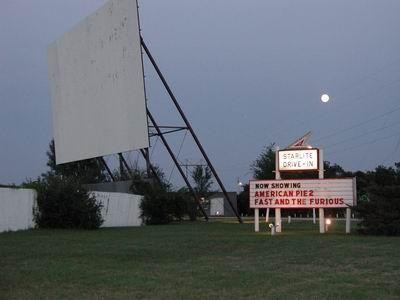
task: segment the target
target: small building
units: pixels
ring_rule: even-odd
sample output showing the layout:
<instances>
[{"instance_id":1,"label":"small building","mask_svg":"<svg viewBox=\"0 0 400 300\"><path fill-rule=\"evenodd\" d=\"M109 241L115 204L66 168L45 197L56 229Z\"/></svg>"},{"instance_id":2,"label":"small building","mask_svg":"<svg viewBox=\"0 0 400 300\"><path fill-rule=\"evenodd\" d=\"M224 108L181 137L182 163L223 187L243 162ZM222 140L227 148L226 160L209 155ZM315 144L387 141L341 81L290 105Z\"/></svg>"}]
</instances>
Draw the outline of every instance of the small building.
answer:
<instances>
[{"instance_id":1,"label":"small building","mask_svg":"<svg viewBox=\"0 0 400 300\"><path fill-rule=\"evenodd\" d=\"M207 197L209 204L208 208L205 212L211 217L221 216L228 217L235 217L236 215L234 211L232 209L229 203L222 192L217 193L210 195L212 196ZM237 210L237 193L235 192L228 192L228 196L235 210Z\"/></svg>"}]
</instances>

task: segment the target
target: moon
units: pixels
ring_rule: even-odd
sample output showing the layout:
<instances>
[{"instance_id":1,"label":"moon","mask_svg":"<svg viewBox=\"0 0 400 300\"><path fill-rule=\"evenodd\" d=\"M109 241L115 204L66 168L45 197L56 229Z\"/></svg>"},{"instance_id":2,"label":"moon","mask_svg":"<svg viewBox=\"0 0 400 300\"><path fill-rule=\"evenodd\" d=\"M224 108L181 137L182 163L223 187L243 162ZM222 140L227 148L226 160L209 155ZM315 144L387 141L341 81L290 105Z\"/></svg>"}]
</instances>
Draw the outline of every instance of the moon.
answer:
<instances>
[{"instance_id":1,"label":"moon","mask_svg":"<svg viewBox=\"0 0 400 300\"><path fill-rule=\"evenodd\" d=\"M321 101L325 103L329 101L330 99L329 95L327 94L322 94L321 97Z\"/></svg>"}]
</instances>

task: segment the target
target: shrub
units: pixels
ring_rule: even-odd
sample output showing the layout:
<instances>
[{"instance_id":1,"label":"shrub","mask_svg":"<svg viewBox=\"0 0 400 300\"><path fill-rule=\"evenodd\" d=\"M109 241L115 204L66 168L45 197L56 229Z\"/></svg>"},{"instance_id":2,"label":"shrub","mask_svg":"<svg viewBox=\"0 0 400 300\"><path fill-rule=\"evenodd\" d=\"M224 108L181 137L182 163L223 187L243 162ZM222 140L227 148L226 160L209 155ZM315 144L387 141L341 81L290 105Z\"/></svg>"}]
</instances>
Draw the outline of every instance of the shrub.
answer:
<instances>
[{"instance_id":1,"label":"shrub","mask_svg":"<svg viewBox=\"0 0 400 300\"><path fill-rule=\"evenodd\" d=\"M367 197L363 197L364 199L359 201L357 208L357 212L362 220L359 225L359 231L366 234L389 235L400 235L400 186L385 186L387 187L382 187L371 189Z\"/></svg>"},{"instance_id":2,"label":"shrub","mask_svg":"<svg viewBox=\"0 0 400 300\"><path fill-rule=\"evenodd\" d=\"M131 187L131 191L136 194L143 195L143 199L140 205L142 221L146 224L167 224L171 222L175 219L181 221L188 213L191 199L185 189L183 189L176 191L170 191L169 185L155 183L148 180L145 180L135 180Z\"/></svg>"},{"instance_id":3,"label":"shrub","mask_svg":"<svg viewBox=\"0 0 400 300\"><path fill-rule=\"evenodd\" d=\"M101 214L101 204L97 203L96 199L85 190L76 179L53 175L49 175L32 185L38 191L37 206L34 215L35 222L39 228L65 228L94 229L99 228L103 221Z\"/></svg>"},{"instance_id":4,"label":"shrub","mask_svg":"<svg viewBox=\"0 0 400 300\"><path fill-rule=\"evenodd\" d=\"M244 215L252 215L252 209L250 209L249 204L250 206L249 199L249 185L247 184L246 183L243 187L243 191L239 193L237 202L238 210L239 214Z\"/></svg>"},{"instance_id":5,"label":"shrub","mask_svg":"<svg viewBox=\"0 0 400 300\"><path fill-rule=\"evenodd\" d=\"M188 194L181 190L179 190L176 192L168 193L167 196L170 207L170 212L174 218L175 219L179 221L183 220L184 216L188 214L188 209L191 199Z\"/></svg>"},{"instance_id":6,"label":"shrub","mask_svg":"<svg viewBox=\"0 0 400 300\"><path fill-rule=\"evenodd\" d=\"M140 205L141 213L141 217L145 224L167 224L171 222L175 219L180 222L187 213L188 209L188 200L184 193L178 192L169 192L158 190L158 193L149 193L145 194L143 199Z\"/></svg>"}]
</instances>

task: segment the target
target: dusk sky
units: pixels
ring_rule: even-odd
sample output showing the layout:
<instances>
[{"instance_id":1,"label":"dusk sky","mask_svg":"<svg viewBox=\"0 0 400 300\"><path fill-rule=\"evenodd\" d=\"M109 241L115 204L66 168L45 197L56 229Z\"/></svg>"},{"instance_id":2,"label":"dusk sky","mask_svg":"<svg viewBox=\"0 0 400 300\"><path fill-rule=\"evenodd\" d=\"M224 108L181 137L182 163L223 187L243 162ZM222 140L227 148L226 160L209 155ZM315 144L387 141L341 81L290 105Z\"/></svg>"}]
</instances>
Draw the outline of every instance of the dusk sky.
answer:
<instances>
[{"instance_id":1,"label":"dusk sky","mask_svg":"<svg viewBox=\"0 0 400 300\"><path fill-rule=\"evenodd\" d=\"M283 148L308 131L312 131L311 145L324 149L325 160L341 165L346 170L370 170L381 164L389 166L400 160L400 1L292 0L275 1L259 0L189 0L140 0L139 9L143 37L176 95L227 188L236 189L237 178L245 182L251 177L249 166L265 146L273 142ZM0 161L0 184L20 183L27 178L35 178L46 170L46 151L52 135L47 56L47 46L82 19L103 5L105 0L2 0L0 14ZM159 81L145 58L146 90L150 107L163 125L176 124L175 115ZM162 147L158 140L152 159L163 168L169 179L172 165L161 153ZM193 152L187 136L180 155L181 161L197 162L201 156ZM184 134L170 138L178 152ZM320 99L322 93L330 94L331 101L323 104ZM134 160L137 154L129 154L129 159ZM175 170L170 179L178 178Z\"/></svg>"}]
</instances>

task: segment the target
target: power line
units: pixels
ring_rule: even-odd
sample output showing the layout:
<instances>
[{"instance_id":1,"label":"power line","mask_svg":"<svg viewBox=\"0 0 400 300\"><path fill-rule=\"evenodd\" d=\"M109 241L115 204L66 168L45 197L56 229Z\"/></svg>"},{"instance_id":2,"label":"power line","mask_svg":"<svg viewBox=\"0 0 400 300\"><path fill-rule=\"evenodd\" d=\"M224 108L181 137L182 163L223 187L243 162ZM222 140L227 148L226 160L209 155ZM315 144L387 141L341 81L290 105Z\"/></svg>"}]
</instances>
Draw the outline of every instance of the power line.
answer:
<instances>
[{"instance_id":1,"label":"power line","mask_svg":"<svg viewBox=\"0 0 400 300\"><path fill-rule=\"evenodd\" d=\"M323 147L327 149L328 148L336 147L336 146L346 142L352 141L366 136L366 134L361 134L359 135L350 137L350 138L340 141L330 145ZM400 122L397 122L397 123L378 128L377 129L368 131L368 134L381 131L385 129L393 127L400 124Z\"/></svg>"},{"instance_id":2,"label":"power line","mask_svg":"<svg viewBox=\"0 0 400 300\"><path fill-rule=\"evenodd\" d=\"M346 86L341 90L346 92L346 91L351 89L368 79L373 78L374 78L374 76L382 72L388 68L396 65L396 63L400 62L400 58L398 58L386 64L379 68L373 72L362 77L358 80L351 84Z\"/></svg>"},{"instance_id":3,"label":"power line","mask_svg":"<svg viewBox=\"0 0 400 300\"><path fill-rule=\"evenodd\" d=\"M330 134L322 137L315 140L313 141L315 142L334 136L350 130L361 126L368 123L376 120L400 110L400 106L397 107L380 115L379 115L361 122L346 128L340 130Z\"/></svg>"},{"instance_id":4,"label":"power line","mask_svg":"<svg viewBox=\"0 0 400 300\"><path fill-rule=\"evenodd\" d=\"M373 91L369 92L368 95L362 95L352 98L352 102L351 102L353 105L361 100L366 99L372 96L376 96L380 94L387 88L399 82L400 82L400 79L397 79L385 84L381 84L378 88ZM343 108L347 108L347 105L346 107ZM337 98L336 96L335 98Z\"/></svg>"},{"instance_id":5,"label":"power line","mask_svg":"<svg viewBox=\"0 0 400 300\"><path fill-rule=\"evenodd\" d=\"M350 150L352 150L363 146L366 145L372 144L382 140L385 140L396 136L400 136L400 132L397 132L397 133L387 136L379 138L369 141L359 144L355 146L346 148L339 151L337 151L330 154L335 154Z\"/></svg>"}]
</instances>

